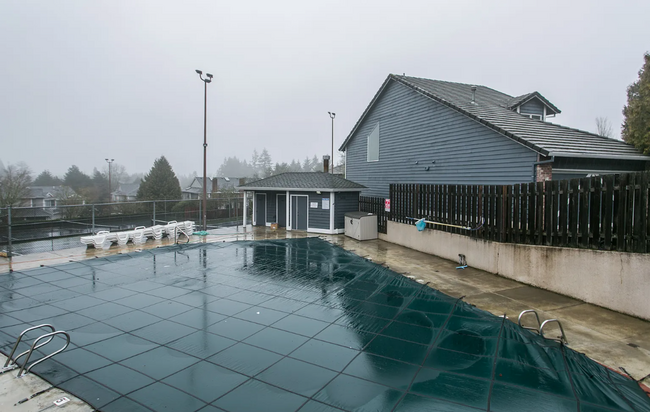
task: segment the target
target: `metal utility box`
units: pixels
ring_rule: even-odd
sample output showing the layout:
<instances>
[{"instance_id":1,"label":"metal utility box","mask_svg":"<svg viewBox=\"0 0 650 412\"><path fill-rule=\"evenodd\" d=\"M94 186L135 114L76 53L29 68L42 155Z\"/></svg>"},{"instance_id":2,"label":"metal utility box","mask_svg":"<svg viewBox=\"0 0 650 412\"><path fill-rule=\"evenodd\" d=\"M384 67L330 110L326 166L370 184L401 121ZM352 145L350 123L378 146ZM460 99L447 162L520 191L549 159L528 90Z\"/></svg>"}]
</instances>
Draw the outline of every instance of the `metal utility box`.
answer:
<instances>
[{"instance_id":1,"label":"metal utility box","mask_svg":"<svg viewBox=\"0 0 650 412\"><path fill-rule=\"evenodd\" d=\"M360 240L366 240L375 239L378 237L377 224L378 226L377 216L371 213L365 212L349 212L345 214L345 234L350 237Z\"/></svg>"}]
</instances>

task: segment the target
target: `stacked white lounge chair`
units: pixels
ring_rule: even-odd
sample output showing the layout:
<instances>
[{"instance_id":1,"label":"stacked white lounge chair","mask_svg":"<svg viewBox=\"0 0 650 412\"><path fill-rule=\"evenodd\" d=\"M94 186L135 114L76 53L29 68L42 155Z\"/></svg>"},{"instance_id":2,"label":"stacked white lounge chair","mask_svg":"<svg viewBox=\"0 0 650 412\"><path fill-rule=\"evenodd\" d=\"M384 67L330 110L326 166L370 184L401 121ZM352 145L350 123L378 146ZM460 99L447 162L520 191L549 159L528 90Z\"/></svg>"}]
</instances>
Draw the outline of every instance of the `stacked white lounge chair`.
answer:
<instances>
[{"instance_id":1,"label":"stacked white lounge chair","mask_svg":"<svg viewBox=\"0 0 650 412\"><path fill-rule=\"evenodd\" d=\"M148 239L160 240L163 236L167 236L177 238L182 234L188 237L194 232L195 224L193 221L186 221L182 222L172 221L164 225L155 225L150 227L140 226L131 230L119 232L99 231L96 235L81 237L81 243L87 245L87 247L93 247L97 248L109 246L112 244L125 245L129 242L136 244L142 244Z\"/></svg>"}]
</instances>

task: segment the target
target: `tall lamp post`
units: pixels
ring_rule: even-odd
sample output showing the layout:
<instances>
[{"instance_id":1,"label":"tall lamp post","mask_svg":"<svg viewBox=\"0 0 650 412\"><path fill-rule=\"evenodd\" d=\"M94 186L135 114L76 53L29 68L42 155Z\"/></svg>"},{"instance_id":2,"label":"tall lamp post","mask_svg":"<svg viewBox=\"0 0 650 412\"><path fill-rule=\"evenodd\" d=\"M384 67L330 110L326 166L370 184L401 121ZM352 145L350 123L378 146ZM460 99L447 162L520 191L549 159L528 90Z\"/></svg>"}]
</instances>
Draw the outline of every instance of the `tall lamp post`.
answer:
<instances>
[{"instance_id":1,"label":"tall lamp post","mask_svg":"<svg viewBox=\"0 0 650 412\"><path fill-rule=\"evenodd\" d=\"M113 201L112 200L112 194L111 196L112 190L112 179L111 166L114 161L114 159L110 159L106 158L105 160L108 164L109 168L109 202Z\"/></svg>"},{"instance_id":2,"label":"tall lamp post","mask_svg":"<svg viewBox=\"0 0 650 412\"><path fill-rule=\"evenodd\" d=\"M332 130L331 149L331 173L334 174L334 152L333 148L334 138L334 119L336 114L332 112L328 112L329 115L332 121Z\"/></svg>"},{"instance_id":3,"label":"tall lamp post","mask_svg":"<svg viewBox=\"0 0 650 412\"><path fill-rule=\"evenodd\" d=\"M202 216L203 230L206 231L207 229L207 169L206 165L207 161L207 84L212 81L213 75L206 72L206 78L203 78L203 74L202 71L197 69L196 72L204 83L204 141L203 146L204 150L203 169L203 191L202 212Z\"/></svg>"}]
</instances>

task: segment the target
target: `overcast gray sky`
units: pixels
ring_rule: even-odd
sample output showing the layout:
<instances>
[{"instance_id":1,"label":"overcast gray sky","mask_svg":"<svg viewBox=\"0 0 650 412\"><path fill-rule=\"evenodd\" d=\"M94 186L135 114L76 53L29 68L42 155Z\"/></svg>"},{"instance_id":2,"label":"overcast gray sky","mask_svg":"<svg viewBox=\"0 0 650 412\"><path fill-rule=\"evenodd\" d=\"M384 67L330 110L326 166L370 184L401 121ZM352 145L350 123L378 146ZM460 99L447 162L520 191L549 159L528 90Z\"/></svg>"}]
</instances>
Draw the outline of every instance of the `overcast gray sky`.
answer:
<instances>
[{"instance_id":1,"label":"overcast gray sky","mask_svg":"<svg viewBox=\"0 0 650 412\"><path fill-rule=\"evenodd\" d=\"M216 76L208 88L208 172L213 173L226 155L249 159L253 150L266 147L275 162L330 152L331 124L327 111L335 111L335 149L341 144L389 73L484 85L515 96L537 90L563 111L554 122L594 132L596 116L608 117L619 136L627 85L635 81L646 51L650 50L650 1L398 1L134 1L25 1L0 0L0 159L6 164L25 161L36 175L45 168L60 176L74 163L87 173L105 167L104 157L114 158L131 173L149 171L154 159L165 154L177 173L202 172L203 86L194 70L199 68Z\"/></svg>"}]
</instances>

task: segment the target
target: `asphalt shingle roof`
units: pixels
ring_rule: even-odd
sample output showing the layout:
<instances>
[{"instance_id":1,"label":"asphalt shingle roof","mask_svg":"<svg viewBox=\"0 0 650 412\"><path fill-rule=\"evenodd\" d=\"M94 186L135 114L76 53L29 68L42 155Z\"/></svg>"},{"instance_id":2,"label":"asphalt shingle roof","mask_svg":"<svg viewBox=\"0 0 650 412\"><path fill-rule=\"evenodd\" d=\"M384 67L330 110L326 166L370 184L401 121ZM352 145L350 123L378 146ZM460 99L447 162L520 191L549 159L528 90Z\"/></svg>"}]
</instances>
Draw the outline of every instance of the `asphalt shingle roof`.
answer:
<instances>
[{"instance_id":1,"label":"asphalt shingle roof","mask_svg":"<svg viewBox=\"0 0 650 412\"><path fill-rule=\"evenodd\" d=\"M388 78L340 149L345 147L376 99L389 81L395 81L413 89L427 97L447 106L524 145L546 156L631 159L636 160L650 160L650 156L643 155L634 147L619 140L604 137L588 132L530 118L513 111L512 108L534 96L538 97L553 108L558 109L537 92L515 97L478 84L475 96L475 102L472 102L472 85L390 74Z\"/></svg>"},{"instance_id":2,"label":"asphalt shingle roof","mask_svg":"<svg viewBox=\"0 0 650 412\"><path fill-rule=\"evenodd\" d=\"M140 182L139 181L137 182L125 184L125 183L120 184L117 190L116 190L112 193L113 195L136 196L140 186Z\"/></svg>"},{"instance_id":3,"label":"asphalt shingle roof","mask_svg":"<svg viewBox=\"0 0 650 412\"><path fill-rule=\"evenodd\" d=\"M346 179L340 176L322 172L287 172L238 186L239 190L266 189L283 189L281 190L294 189L325 190L360 190L366 187Z\"/></svg>"},{"instance_id":4,"label":"asphalt shingle roof","mask_svg":"<svg viewBox=\"0 0 650 412\"><path fill-rule=\"evenodd\" d=\"M32 198L36 199L40 198L44 198L50 195L50 197L56 198L68 192L75 193L69 187L63 186L31 186L27 188L28 192L26 198Z\"/></svg>"}]
</instances>

